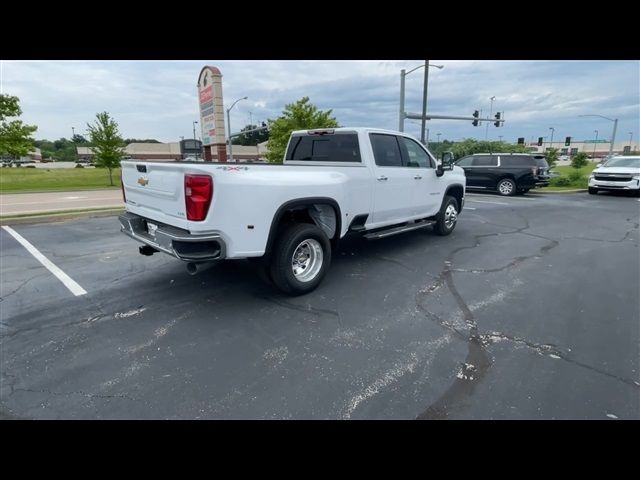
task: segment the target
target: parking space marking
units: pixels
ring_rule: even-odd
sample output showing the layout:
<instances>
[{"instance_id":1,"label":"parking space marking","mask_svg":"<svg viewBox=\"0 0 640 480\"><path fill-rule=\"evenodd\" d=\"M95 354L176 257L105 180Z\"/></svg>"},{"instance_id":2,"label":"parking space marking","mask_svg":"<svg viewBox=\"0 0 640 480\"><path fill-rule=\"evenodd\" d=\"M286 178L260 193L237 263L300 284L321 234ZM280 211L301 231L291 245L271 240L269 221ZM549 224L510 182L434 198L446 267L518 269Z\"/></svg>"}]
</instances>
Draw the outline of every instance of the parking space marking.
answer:
<instances>
[{"instance_id":1,"label":"parking space marking","mask_svg":"<svg viewBox=\"0 0 640 480\"><path fill-rule=\"evenodd\" d=\"M476 208L470 207L466 207L463 209L468 210L476 210Z\"/></svg>"},{"instance_id":2,"label":"parking space marking","mask_svg":"<svg viewBox=\"0 0 640 480\"><path fill-rule=\"evenodd\" d=\"M509 205L509 203L499 202L492 202L486 201L474 200L470 199L469 202L480 203L494 204L501 205Z\"/></svg>"},{"instance_id":3,"label":"parking space marking","mask_svg":"<svg viewBox=\"0 0 640 480\"><path fill-rule=\"evenodd\" d=\"M18 242L42 264L46 268L55 276L76 296L87 294L87 292L82 287L48 259L41 253L29 242L23 237L9 226L2 226L2 228L15 238Z\"/></svg>"},{"instance_id":4,"label":"parking space marking","mask_svg":"<svg viewBox=\"0 0 640 480\"><path fill-rule=\"evenodd\" d=\"M536 198L530 198L528 197L518 196L516 197L509 197L509 200L513 200L518 201L522 200L527 201L540 201ZM471 194L467 193L466 196L468 197L472 197L487 198L487 195L477 194Z\"/></svg>"}]
</instances>

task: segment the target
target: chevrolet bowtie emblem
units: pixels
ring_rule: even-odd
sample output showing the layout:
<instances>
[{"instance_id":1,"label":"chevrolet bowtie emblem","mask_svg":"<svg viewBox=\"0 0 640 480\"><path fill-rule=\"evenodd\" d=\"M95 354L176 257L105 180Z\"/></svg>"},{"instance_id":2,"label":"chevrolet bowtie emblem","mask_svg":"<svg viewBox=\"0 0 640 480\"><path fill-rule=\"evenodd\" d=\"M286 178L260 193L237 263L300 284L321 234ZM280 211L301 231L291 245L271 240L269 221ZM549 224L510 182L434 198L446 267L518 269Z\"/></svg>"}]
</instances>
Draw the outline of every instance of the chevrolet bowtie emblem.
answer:
<instances>
[{"instance_id":1,"label":"chevrolet bowtie emblem","mask_svg":"<svg viewBox=\"0 0 640 480\"><path fill-rule=\"evenodd\" d=\"M144 178L145 177L141 177L136 181L142 186L146 186L148 183L149 182L148 179Z\"/></svg>"}]
</instances>

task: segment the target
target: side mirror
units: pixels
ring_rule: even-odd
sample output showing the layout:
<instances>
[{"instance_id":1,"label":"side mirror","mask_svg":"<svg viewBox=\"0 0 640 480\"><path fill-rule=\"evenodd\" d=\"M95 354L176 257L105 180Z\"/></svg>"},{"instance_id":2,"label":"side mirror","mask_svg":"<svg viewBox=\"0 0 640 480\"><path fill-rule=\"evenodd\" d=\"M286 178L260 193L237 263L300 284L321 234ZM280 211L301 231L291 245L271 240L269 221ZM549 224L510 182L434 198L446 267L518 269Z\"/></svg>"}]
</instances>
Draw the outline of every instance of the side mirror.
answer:
<instances>
[{"instance_id":1,"label":"side mirror","mask_svg":"<svg viewBox=\"0 0 640 480\"><path fill-rule=\"evenodd\" d=\"M449 169L453 169L454 155L452 152L448 151L447 152L443 152L441 157L442 161L442 165L446 167L449 167Z\"/></svg>"}]
</instances>

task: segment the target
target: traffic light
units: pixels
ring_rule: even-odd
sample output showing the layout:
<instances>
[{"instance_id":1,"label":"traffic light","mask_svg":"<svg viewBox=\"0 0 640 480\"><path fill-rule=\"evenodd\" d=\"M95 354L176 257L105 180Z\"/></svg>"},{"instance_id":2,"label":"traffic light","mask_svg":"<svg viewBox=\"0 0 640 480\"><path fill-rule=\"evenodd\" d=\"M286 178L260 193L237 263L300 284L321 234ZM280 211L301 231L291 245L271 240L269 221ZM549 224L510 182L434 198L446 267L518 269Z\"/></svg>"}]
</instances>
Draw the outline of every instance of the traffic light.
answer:
<instances>
[{"instance_id":1,"label":"traffic light","mask_svg":"<svg viewBox=\"0 0 640 480\"><path fill-rule=\"evenodd\" d=\"M543 144L543 137L539 137L538 140L537 146L538 144L538 146L542 146Z\"/></svg>"},{"instance_id":2,"label":"traffic light","mask_svg":"<svg viewBox=\"0 0 640 480\"><path fill-rule=\"evenodd\" d=\"M475 110L472 116L475 117L475 120L473 120L472 125L474 126L478 126L478 120L477 120L479 116L479 111L477 110Z\"/></svg>"},{"instance_id":3,"label":"traffic light","mask_svg":"<svg viewBox=\"0 0 640 480\"><path fill-rule=\"evenodd\" d=\"M566 137L565 142L565 146L570 146L571 142L571 137Z\"/></svg>"},{"instance_id":4,"label":"traffic light","mask_svg":"<svg viewBox=\"0 0 640 480\"><path fill-rule=\"evenodd\" d=\"M523 137L519 137L517 143L520 145L524 145L525 141L525 138Z\"/></svg>"},{"instance_id":5,"label":"traffic light","mask_svg":"<svg viewBox=\"0 0 640 480\"><path fill-rule=\"evenodd\" d=\"M500 126L500 121L499 121L501 117L501 112L497 112L495 116L496 120L494 123L495 126L498 127Z\"/></svg>"}]
</instances>

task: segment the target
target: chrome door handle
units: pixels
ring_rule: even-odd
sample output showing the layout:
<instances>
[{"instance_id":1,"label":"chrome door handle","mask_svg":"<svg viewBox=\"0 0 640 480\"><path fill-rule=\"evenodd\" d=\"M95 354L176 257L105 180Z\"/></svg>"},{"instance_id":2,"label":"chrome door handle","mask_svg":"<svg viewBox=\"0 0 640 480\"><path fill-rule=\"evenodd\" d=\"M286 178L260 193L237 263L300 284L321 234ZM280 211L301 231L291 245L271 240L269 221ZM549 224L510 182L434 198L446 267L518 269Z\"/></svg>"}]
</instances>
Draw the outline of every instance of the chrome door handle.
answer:
<instances>
[{"instance_id":1,"label":"chrome door handle","mask_svg":"<svg viewBox=\"0 0 640 480\"><path fill-rule=\"evenodd\" d=\"M380 181L384 181L388 180L388 177L384 176L381 176L377 177L377 180Z\"/></svg>"},{"instance_id":2,"label":"chrome door handle","mask_svg":"<svg viewBox=\"0 0 640 480\"><path fill-rule=\"evenodd\" d=\"M417 175L413 177L415 178L414 179L418 180L422 179L422 176L418 175Z\"/></svg>"}]
</instances>

